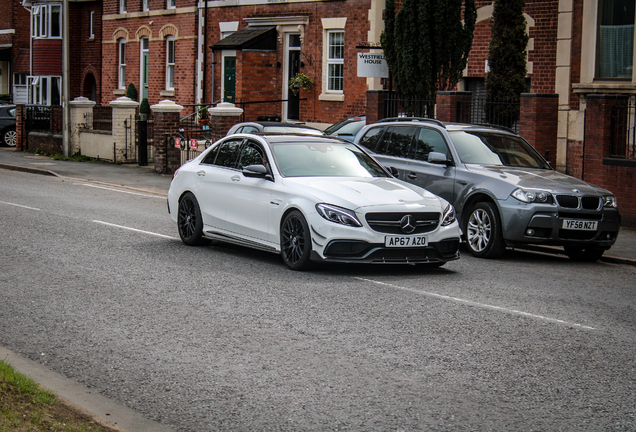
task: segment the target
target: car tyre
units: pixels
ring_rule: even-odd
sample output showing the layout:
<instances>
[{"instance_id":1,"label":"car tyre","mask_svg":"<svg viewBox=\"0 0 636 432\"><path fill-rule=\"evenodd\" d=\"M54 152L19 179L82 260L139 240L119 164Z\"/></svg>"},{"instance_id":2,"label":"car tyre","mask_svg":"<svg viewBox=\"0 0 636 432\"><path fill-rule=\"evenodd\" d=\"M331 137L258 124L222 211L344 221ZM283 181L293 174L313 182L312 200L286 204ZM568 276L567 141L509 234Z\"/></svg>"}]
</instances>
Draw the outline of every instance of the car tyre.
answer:
<instances>
[{"instance_id":1,"label":"car tyre","mask_svg":"<svg viewBox=\"0 0 636 432\"><path fill-rule=\"evenodd\" d=\"M310 257L312 249L311 244L311 237L308 225L304 217L301 212L294 210L287 214L284 218L281 224L281 231L280 235L281 241L281 253L283 260L288 267L293 270L305 270L311 267Z\"/></svg>"},{"instance_id":2,"label":"car tyre","mask_svg":"<svg viewBox=\"0 0 636 432\"><path fill-rule=\"evenodd\" d=\"M2 134L2 143L4 146L11 147L15 147L17 142L17 134L15 129L6 129Z\"/></svg>"},{"instance_id":3,"label":"car tyre","mask_svg":"<svg viewBox=\"0 0 636 432\"><path fill-rule=\"evenodd\" d=\"M599 249L592 246L581 247L577 246L565 246L564 249L565 253L570 259L574 261L585 262L596 262L601 258L605 251L604 249Z\"/></svg>"},{"instance_id":4,"label":"car tyre","mask_svg":"<svg viewBox=\"0 0 636 432\"><path fill-rule=\"evenodd\" d=\"M177 225L180 237L185 244L191 246L196 246L204 243L203 233L203 223L199 205L197 200L193 194L189 192L183 196L179 202Z\"/></svg>"},{"instance_id":5,"label":"car tyre","mask_svg":"<svg viewBox=\"0 0 636 432\"><path fill-rule=\"evenodd\" d=\"M467 247L472 255L483 258L497 258L501 256L505 250L505 243L503 239L501 223L498 212L494 204L489 202L480 202L473 207L465 223L464 231L466 236Z\"/></svg>"}]
</instances>

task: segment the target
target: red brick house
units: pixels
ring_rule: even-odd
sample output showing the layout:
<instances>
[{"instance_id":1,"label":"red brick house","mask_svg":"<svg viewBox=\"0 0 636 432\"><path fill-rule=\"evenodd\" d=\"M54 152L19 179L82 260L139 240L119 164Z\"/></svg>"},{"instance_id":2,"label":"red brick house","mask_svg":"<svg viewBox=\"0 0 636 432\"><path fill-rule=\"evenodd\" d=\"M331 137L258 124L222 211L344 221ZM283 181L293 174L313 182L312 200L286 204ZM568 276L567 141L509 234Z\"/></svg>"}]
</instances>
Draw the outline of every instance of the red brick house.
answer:
<instances>
[{"instance_id":1,"label":"red brick house","mask_svg":"<svg viewBox=\"0 0 636 432\"><path fill-rule=\"evenodd\" d=\"M15 102L26 102L26 78L29 73L29 55L30 39L29 28L30 16L29 11L22 6L18 0L0 0L0 11L4 11L0 16L0 94L10 95Z\"/></svg>"}]
</instances>

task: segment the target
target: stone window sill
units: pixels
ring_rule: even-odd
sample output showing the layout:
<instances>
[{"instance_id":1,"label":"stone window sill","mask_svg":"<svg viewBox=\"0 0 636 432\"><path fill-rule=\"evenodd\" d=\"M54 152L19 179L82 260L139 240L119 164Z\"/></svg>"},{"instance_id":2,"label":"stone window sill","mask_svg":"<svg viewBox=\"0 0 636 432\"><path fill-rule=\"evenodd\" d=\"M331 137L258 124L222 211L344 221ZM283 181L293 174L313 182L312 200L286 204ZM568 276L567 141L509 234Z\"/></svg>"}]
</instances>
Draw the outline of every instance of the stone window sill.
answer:
<instances>
[{"instance_id":1,"label":"stone window sill","mask_svg":"<svg viewBox=\"0 0 636 432\"><path fill-rule=\"evenodd\" d=\"M319 96L319 100L324 101L332 101L343 102L345 98L343 94L332 94L329 93L325 94L320 94Z\"/></svg>"},{"instance_id":2,"label":"stone window sill","mask_svg":"<svg viewBox=\"0 0 636 432\"><path fill-rule=\"evenodd\" d=\"M174 97L175 95L175 91L173 90L163 90L160 92L160 96L163 97Z\"/></svg>"}]
</instances>

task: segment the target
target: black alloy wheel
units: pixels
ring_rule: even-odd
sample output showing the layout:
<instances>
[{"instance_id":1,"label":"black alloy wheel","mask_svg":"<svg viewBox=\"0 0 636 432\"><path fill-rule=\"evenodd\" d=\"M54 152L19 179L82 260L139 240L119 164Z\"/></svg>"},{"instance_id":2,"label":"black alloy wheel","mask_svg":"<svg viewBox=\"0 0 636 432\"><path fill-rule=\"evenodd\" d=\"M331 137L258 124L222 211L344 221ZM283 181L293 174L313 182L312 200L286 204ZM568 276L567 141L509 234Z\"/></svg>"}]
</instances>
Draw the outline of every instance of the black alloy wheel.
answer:
<instances>
[{"instance_id":1,"label":"black alloy wheel","mask_svg":"<svg viewBox=\"0 0 636 432\"><path fill-rule=\"evenodd\" d=\"M592 246L578 247L580 246L565 246L564 249L565 253L571 260L581 262L596 262L601 258L605 251L604 249L599 249Z\"/></svg>"},{"instance_id":2,"label":"black alloy wheel","mask_svg":"<svg viewBox=\"0 0 636 432\"><path fill-rule=\"evenodd\" d=\"M467 246L472 255L483 258L497 258L501 256L505 250L505 243L503 239L501 223L497 210L494 204L489 202L481 202L476 204L471 210L469 216L466 220L464 232L466 236Z\"/></svg>"},{"instance_id":3,"label":"black alloy wheel","mask_svg":"<svg viewBox=\"0 0 636 432\"><path fill-rule=\"evenodd\" d=\"M198 202L193 194L188 191L181 199L179 203L177 224L180 237L185 244L191 246L201 245L204 239L202 234L203 224L200 209Z\"/></svg>"},{"instance_id":4,"label":"black alloy wheel","mask_svg":"<svg viewBox=\"0 0 636 432\"><path fill-rule=\"evenodd\" d=\"M281 253L283 260L288 267L293 270L304 270L310 267L311 242L311 238L308 225L303 215L298 211L294 210L286 215L281 224Z\"/></svg>"}]
</instances>

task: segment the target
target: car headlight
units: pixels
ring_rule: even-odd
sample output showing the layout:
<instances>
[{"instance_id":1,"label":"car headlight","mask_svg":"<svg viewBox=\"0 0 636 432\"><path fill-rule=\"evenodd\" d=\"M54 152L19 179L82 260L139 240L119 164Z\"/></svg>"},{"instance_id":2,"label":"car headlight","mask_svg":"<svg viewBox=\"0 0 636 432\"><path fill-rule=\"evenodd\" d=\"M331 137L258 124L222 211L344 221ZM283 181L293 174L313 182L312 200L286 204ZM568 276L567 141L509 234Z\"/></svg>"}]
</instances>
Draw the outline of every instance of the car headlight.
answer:
<instances>
[{"instance_id":1,"label":"car headlight","mask_svg":"<svg viewBox=\"0 0 636 432\"><path fill-rule=\"evenodd\" d=\"M456 215L454 207L450 204L446 207L446 208L443 213L443 218L441 224L442 226L446 226L450 225L454 222L456 221Z\"/></svg>"},{"instance_id":2,"label":"car headlight","mask_svg":"<svg viewBox=\"0 0 636 432\"><path fill-rule=\"evenodd\" d=\"M316 209L319 214L324 218L329 221L340 224L348 226L357 227L361 227L362 225L358 219L353 211L333 205L322 203L316 205Z\"/></svg>"},{"instance_id":3,"label":"car headlight","mask_svg":"<svg viewBox=\"0 0 636 432\"><path fill-rule=\"evenodd\" d=\"M512 192L512 196L520 201L527 203L546 203L550 204L553 203L552 196L550 192L539 190L529 190L518 188Z\"/></svg>"},{"instance_id":4,"label":"car headlight","mask_svg":"<svg viewBox=\"0 0 636 432\"><path fill-rule=\"evenodd\" d=\"M607 196L603 196L603 205L604 207L617 208L617 200L615 196L611 195L605 195Z\"/></svg>"}]
</instances>

